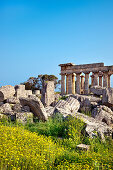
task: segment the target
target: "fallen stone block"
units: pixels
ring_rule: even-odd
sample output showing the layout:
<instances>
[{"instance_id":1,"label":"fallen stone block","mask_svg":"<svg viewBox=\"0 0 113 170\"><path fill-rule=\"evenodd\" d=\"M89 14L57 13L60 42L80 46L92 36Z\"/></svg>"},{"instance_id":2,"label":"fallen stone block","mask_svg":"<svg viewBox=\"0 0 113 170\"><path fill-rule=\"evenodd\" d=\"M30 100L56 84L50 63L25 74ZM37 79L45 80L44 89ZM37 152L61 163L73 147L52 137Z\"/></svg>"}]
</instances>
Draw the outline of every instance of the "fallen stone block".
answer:
<instances>
[{"instance_id":1,"label":"fallen stone block","mask_svg":"<svg viewBox=\"0 0 113 170\"><path fill-rule=\"evenodd\" d=\"M75 147L80 150L89 151L90 149L90 145L82 144L80 144Z\"/></svg>"},{"instance_id":2,"label":"fallen stone block","mask_svg":"<svg viewBox=\"0 0 113 170\"><path fill-rule=\"evenodd\" d=\"M12 98L14 96L15 92L15 91L14 87L10 85L5 85L7 86L2 86L0 89L0 102L1 102L7 99L8 98Z\"/></svg>"},{"instance_id":3,"label":"fallen stone block","mask_svg":"<svg viewBox=\"0 0 113 170\"><path fill-rule=\"evenodd\" d=\"M46 111L42 103L39 98L35 96L36 97L32 96L27 97L29 98L20 98L20 102L24 108L24 106L29 106L30 107L30 111L34 114L34 116L38 117L40 120L47 120L48 116L47 118L47 114Z\"/></svg>"}]
</instances>

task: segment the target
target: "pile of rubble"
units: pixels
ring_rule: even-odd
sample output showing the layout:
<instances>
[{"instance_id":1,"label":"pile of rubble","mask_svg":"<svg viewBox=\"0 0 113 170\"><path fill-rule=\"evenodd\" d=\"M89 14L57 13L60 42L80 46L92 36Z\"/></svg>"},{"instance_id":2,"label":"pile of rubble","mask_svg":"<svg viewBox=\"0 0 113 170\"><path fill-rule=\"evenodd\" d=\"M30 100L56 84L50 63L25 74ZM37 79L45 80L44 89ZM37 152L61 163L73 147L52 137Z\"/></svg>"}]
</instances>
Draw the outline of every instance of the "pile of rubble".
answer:
<instances>
[{"instance_id":1,"label":"pile of rubble","mask_svg":"<svg viewBox=\"0 0 113 170\"><path fill-rule=\"evenodd\" d=\"M91 137L99 135L104 141L104 135L111 136L113 132L112 128L113 124L113 112L109 107L104 105L104 104L109 105L110 103L112 107L113 102L112 89L101 89L101 91L100 92L100 88L94 87L93 88L92 92L95 93L95 92L94 88L98 90L99 90L99 94L100 96L102 92L103 97L102 98L98 97L82 95L77 94L73 95L68 95L66 99L67 100L58 100L59 97L62 97L58 94L55 95L54 90L54 82L46 82L43 87L42 91L42 95L36 92L36 94L32 94L32 90L25 90L25 86L23 85L18 85L14 87L9 85L1 87L0 90L0 117L9 117L12 119L10 120L15 120L20 121L24 123L28 120L33 121L33 116L37 117L42 120L45 121L47 120L49 116L53 116L57 113L61 113L65 119L68 115L70 115L83 120L82 121L86 124L86 133ZM91 116L82 113L86 113L90 111L91 115Z\"/></svg>"}]
</instances>

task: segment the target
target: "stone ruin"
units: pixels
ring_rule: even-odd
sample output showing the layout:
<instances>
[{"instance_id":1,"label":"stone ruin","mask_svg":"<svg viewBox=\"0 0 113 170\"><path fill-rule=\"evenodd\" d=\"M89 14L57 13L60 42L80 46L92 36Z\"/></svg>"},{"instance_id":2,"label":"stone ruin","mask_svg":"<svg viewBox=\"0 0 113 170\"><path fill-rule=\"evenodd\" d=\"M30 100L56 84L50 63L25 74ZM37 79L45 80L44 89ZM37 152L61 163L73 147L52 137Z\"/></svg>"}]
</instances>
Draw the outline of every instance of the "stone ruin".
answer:
<instances>
[{"instance_id":1,"label":"stone ruin","mask_svg":"<svg viewBox=\"0 0 113 170\"><path fill-rule=\"evenodd\" d=\"M48 106L54 104L55 98L55 94L54 96L55 91L54 93L55 86L54 85L54 81L44 81L42 85L41 96L41 100L44 105L44 106Z\"/></svg>"},{"instance_id":2,"label":"stone ruin","mask_svg":"<svg viewBox=\"0 0 113 170\"><path fill-rule=\"evenodd\" d=\"M61 68L61 95L55 94L54 89L54 82L50 81L44 81L40 95L40 91L36 91L33 94L31 90L25 90L25 85L16 85L15 87L8 85L0 88L0 119L3 115L10 116L12 120L15 119L24 123L29 117L33 122L33 116L45 121L49 118L47 117L54 116L57 112L63 115L64 119L70 115L77 118L81 119L86 125L86 132L90 137L97 136L97 133L104 141L104 135L111 136L113 133L112 127L113 125L113 90L110 86L110 77L113 73L113 66L104 66L104 63L89 64L81 65L75 65L71 63L65 64L60 64ZM91 80L91 88L89 88L89 75L92 71ZM66 95L64 100L58 100L64 95ZM83 114L83 113L91 112L91 116ZM98 96L88 95L91 93L95 94ZM84 73L85 77L80 74ZM75 74L76 76L76 84L75 81ZM100 98L100 96L101 95L104 97Z\"/></svg>"},{"instance_id":3,"label":"stone ruin","mask_svg":"<svg viewBox=\"0 0 113 170\"><path fill-rule=\"evenodd\" d=\"M90 64L76 65L72 63L65 63L67 64L62 64L58 65L61 67L61 93L62 95L69 94L76 94L74 93L80 94L84 94L88 95L89 93L89 75L92 71L91 80L91 86L98 86L102 87L110 88L110 77L113 73L113 65L111 66L104 66L104 63L96 63ZM76 77L76 86L75 83L75 75ZM83 72L85 75L85 76L82 74ZM99 77L99 81L98 79Z\"/></svg>"}]
</instances>

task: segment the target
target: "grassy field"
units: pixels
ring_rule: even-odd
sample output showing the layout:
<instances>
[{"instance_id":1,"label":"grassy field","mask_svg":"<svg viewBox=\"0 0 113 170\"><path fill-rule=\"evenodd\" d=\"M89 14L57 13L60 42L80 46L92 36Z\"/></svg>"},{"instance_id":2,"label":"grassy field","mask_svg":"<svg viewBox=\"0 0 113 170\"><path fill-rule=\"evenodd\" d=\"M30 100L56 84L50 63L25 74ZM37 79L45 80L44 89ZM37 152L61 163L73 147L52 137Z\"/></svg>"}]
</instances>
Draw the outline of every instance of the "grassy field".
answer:
<instances>
[{"instance_id":1,"label":"grassy field","mask_svg":"<svg viewBox=\"0 0 113 170\"><path fill-rule=\"evenodd\" d=\"M95 169L100 170L113 169L113 142L111 138L106 138L106 142L102 142L99 138L91 139L86 136L85 131L85 124L81 121L75 118L69 117L68 119L64 120L60 114L56 114L54 118L49 119L49 121L45 122L38 121L38 120L33 123L28 122L27 124L23 125L18 123L14 123L8 122L3 118L0 122L0 170L7 170L5 169L11 170L15 169L22 170L24 169L29 170L33 169L33 170L37 169L41 170L57 169L61 170L76 169L80 170L81 169ZM76 145L82 143L91 145L90 151L81 151L76 148Z\"/></svg>"}]
</instances>

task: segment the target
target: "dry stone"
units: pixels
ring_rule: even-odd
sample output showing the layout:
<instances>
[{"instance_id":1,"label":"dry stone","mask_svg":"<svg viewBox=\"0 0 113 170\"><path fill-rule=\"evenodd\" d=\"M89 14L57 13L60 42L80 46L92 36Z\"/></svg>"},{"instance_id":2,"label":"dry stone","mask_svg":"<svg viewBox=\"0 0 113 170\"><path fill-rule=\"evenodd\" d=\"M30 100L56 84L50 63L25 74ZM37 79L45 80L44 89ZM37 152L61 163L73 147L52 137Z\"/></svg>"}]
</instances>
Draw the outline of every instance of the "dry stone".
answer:
<instances>
[{"instance_id":1,"label":"dry stone","mask_svg":"<svg viewBox=\"0 0 113 170\"><path fill-rule=\"evenodd\" d=\"M103 94L103 90L106 89L100 86L91 86L90 88L90 92L98 96L102 95Z\"/></svg>"},{"instance_id":2,"label":"dry stone","mask_svg":"<svg viewBox=\"0 0 113 170\"><path fill-rule=\"evenodd\" d=\"M14 112L22 112L22 105L20 103L16 103L18 104L15 104L12 108Z\"/></svg>"},{"instance_id":3,"label":"dry stone","mask_svg":"<svg viewBox=\"0 0 113 170\"><path fill-rule=\"evenodd\" d=\"M48 106L54 103L55 99L54 89L55 89L54 85L54 81L44 81L43 84L41 94L42 92L41 99L41 100L44 106Z\"/></svg>"},{"instance_id":4,"label":"dry stone","mask_svg":"<svg viewBox=\"0 0 113 170\"><path fill-rule=\"evenodd\" d=\"M97 120L102 121L100 122L105 122L106 124L110 126L111 125L112 127L113 123L113 111L109 108L107 106L101 105L99 106L97 106L97 107L93 109L92 113L92 117L93 117Z\"/></svg>"},{"instance_id":5,"label":"dry stone","mask_svg":"<svg viewBox=\"0 0 113 170\"><path fill-rule=\"evenodd\" d=\"M2 106L4 103L5 102L0 102L0 106Z\"/></svg>"},{"instance_id":6,"label":"dry stone","mask_svg":"<svg viewBox=\"0 0 113 170\"><path fill-rule=\"evenodd\" d=\"M85 124L86 122L86 127L85 129L87 134L92 138L95 136L98 136L99 135L104 142L105 138L105 134L107 136L112 136L113 131L111 126L109 126L105 123L95 119L84 114L77 112L77 113L73 115L75 117L82 120Z\"/></svg>"},{"instance_id":7,"label":"dry stone","mask_svg":"<svg viewBox=\"0 0 113 170\"><path fill-rule=\"evenodd\" d=\"M33 122L33 113L29 112L18 112L20 113L16 113L16 120L17 122L26 123L28 121Z\"/></svg>"},{"instance_id":8,"label":"dry stone","mask_svg":"<svg viewBox=\"0 0 113 170\"><path fill-rule=\"evenodd\" d=\"M14 96L15 92L15 91L14 87L10 85L5 85L7 86L2 86L0 89L0 102L1 102L7 99L8 98L12 98Z\"/></svg>"},{"instance_id":9,"label":"dry stone","mask_svg":"<svg viewBox=\"0 0 113 170\"><path fill-rule=\"evenodd\" d=\"M68 116L67 115L75 113L79 110L80 104L78 100L72 97L69 97L65 100L59 100L57 104L56 103L54 112L58 112L62 114L63 114L64 117Z\"/></svg>"},{"instance_id":10,"label":"dry stone","mask_svg":"<svg viewBox=\"0 0 113 170\"><path fill-rule=\"evenodd\" d=\"M40 90L35 90L34 93L36 95L40 95Z\"/></svg>"},{"instance_id":11,"label":"dry stone","mask_svg":"<svg viewBox=\"0 0 113 170\"><path fill-rule=\"evenodd\" d=\"M22 110L25 112L30 112L30 107L28 106L24 106Z\"/></svg>"},{"instance_id":12,"label":"dry stone","mask_svg":"<svg viewBox=\"0 0 113 170\"><path fill-rule=\"evenodd\" d=\"M76 146L77 148L77 149L86 151L90 150L90 145L82 144L80 144Z\"/></svg>"},{"instance_id":13,"label":"dry stone","mask_svg":"<svg viewBox=\"0 0 113 170\"><path fill-rule=\"evenodd\" d=\"M99 97L89 96L76 94L74 95L70 95L79 101L80 103L80 110L79 108L80 112L88 112L92 111L92 109L98 105L99 103L100 105L101 99Z\"/></svg>"},{"instance_id":14,"label":"dry stone","mask_svg":"<svg viewBox=\"0 0 113 170\"><path fill-rule=\"evenodd\" d=\"M113 88L106 88L103 90L102 103L108 105L109 106L113 106Z\"/></svg>"},{"instance_id":15,"label":"dry stone","mask_svg":"<svg viewBox=\"0 0 113 170\"><path fill-rule=\"evenodd\" d=\"M15 96L18 100L20 97L29 97L27 96L32 95L32 90L25 90L25 85L16 85L15 88L16 93L15 91Z\"/></svg>"},{"instance_id":16,"label":"dry stone","mask_svg":"<svg viewBox=\"0 0 113 170\"><path fill-rule=\"evenodd\" d=\"M19 99L18 99L15 97L11 98L8 98L6 101L7 103L14 104L20 103Z\"/></svg>"},{"instance_id":17,"label":"dry stone","mask_svg":"<svg viewBox=\"0 0 113 170\"><path fill-rule=\"evenodd\" d=\"M48 116L47 118L47 114L46 111L42 103L38 97L30 96L27 98L20 98L20 103L21 103L23 107L27 105L28 106L29 106L31 111L34 115L35 116L42 120L47 120Z\"/></svg>"},{"instance_id":18,"label":"dry stone","mask_svg":"<svg viewBox=\"0 0 113 170\"><path fill-rule=\"evenodd\" d=\"M13 111L10 104L8 103L6 103L1 106L0 107L0 113L9 113Z\"/></svg>"}]
</instances>

